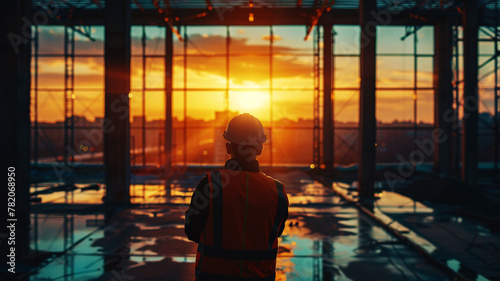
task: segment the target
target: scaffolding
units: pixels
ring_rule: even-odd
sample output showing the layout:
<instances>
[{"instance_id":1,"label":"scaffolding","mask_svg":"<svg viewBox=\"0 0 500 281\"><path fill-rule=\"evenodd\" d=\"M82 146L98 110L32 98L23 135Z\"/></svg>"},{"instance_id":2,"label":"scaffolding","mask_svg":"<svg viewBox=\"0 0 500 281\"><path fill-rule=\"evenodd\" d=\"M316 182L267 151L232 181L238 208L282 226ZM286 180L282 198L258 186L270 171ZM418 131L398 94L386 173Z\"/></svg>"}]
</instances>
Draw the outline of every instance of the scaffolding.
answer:
<instances>
[{"instance_id":1,"label":"scaffolding","mask_svg":"<svg viewBox=\"0 0 500 281\"><path fill-rule=\"evenodd\" d=\"M313 40L313 86L314 84L313 93L313 160L313 167L319 167L322 163L322 156L321 125L321 89L322 61L321 50L322 38L322 34L320 26L316 26L314 31Z\"/></svg>"},{"instance_id":2,"label":"scaffolding","mask_svg":"<svg viewBox=\"0 0 500 281\"><path fill-rule=\"evenodd\" d=\"M71 166L74 162L74 152L75 140L74 133L75 128L74 115L74 99L76 98L74 90L74 80L75 48L75 29L67 26L64 27L64 61L65 65L64 72L64 146L65 152L64 163Z\"/></svg>"},{"instance_id":3,"label":"scaffolding","mask_svg":"<svg viewBox=\"0 0 500 281\"><path fill-rule=\"evenodd\" d=\"M75 129L79 129L76 123L74 112L76 94L74 83L75 34L81 34L89 37L90 29L82 29L66 22L71 20L69 15L62 14L61 19L54 24L64 24L64 60L65 64L64 77L64 164L71 165L75 160ZM321 167L323 163L322 154L323 146L321 121L322 117L321 109L322 105L322 50L323 33L321 25L315 25L313 32L313 87L313 125L309 128L313 133L313 151L312 164L316 167ZM494 172L498 175L500 160L500 110L498 104L500 102L498 68L498 41L500 36L498 28L498 17L499 3L490 0L488 9L494 8L495 16L488 19L495 22L483 23L481 30L490 35L488 40L494 44L495 52L490 61L493 66L494 84L494 107L492 128L494 143L492 150L494 150L493 163ZM455 174L459 176L461 133L459 112L462 105L460 73L460 57L458 50L460 39L458 37L460 21L453 24L454 42L453 65L455 69L453 79L455 125L453 127L453 158ZM413 108L412 125L398 128L406 130L412 130L413 139L417 139L419 131L427 128L419 127L417 109L420 98L420 91L430 89L419 87L417 74L420 66L419 58L423 55L418 53L418 32L422 26L412 22L407 25L406 36L413 35L414 54L412 54L414 63L412 87L381 89L376 90L388 90L413 91ZM34 138L33 163L37 164L39 160L39 146L43 144L57 156L57 146L53 144L44 132L44 127L39 125L38 119L39 99L38 76L38 26L34 31L34 86L33 90L34 100L34 118L33 126ZM183 61L184 67L184 87L175 89L184 93L183 155L180 158L184 165L188 165L187 144L188 130L195 127L188 127L187 116L187 95L192 89L187 87L187 60L190 55L187 51L187 44L190 43L186 31L193 18L175 19L175 24L182 25L185 39L180 46L184 47ZM147 94L146 76L147 55L145 50L147 38L145 25L141 24L143 30L142 39L142 66L143 70L142 91L143 98L142 105L143 118L140 130L142 131L142 150L137 144L137 152L142 154L142 167L147 164L146 106ZM273 51L274 39L273 25L268 25L270 34L269 47L269 82L270 124L269 128L270 164L274 163L273 155L274 103L274 89L273 81L274 55ZM229 25L223 25L226 29L226 85L225 89L216 89L224 92L223 109L229 112L230 81L229 72L231 54L229 48L231 40ZM353 138L340 136L339 131L351 130L355 132L358 128L342 126L337 128L334 122L334 139L339 141L337 146L346 146L350 152L354 150ZM336 162L342 160L341 153L337 153ZM396 128L378 127L383 130L392 130ZM348 89L333 87L333 91ZM163 143L157 142L160 148ZM135 139L139 145L139 138ZM321 6L318 1L317 7Z\"/></svg>"}]
</instances>

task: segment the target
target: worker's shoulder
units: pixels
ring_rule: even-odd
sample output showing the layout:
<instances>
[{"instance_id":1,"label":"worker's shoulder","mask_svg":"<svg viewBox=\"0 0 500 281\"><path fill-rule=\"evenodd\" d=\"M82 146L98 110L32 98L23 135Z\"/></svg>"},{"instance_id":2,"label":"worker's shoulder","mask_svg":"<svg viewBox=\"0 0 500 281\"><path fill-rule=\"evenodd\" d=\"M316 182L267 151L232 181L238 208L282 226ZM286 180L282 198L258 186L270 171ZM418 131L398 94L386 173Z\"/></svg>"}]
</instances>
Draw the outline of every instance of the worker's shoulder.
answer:
<instances>
[{"instance_id":1,"label":"worker's shoulder","mask_svg":"<svg viewBox=\"0 0 500 281\"><path fill-rule=\"evenodd\" d=\"M270 176L262 172L260 173L266 178L271 181L271 180L278 183L282 185L284 185L282 181L281 183L281 181Z\"/></svg>"}]
</instances>

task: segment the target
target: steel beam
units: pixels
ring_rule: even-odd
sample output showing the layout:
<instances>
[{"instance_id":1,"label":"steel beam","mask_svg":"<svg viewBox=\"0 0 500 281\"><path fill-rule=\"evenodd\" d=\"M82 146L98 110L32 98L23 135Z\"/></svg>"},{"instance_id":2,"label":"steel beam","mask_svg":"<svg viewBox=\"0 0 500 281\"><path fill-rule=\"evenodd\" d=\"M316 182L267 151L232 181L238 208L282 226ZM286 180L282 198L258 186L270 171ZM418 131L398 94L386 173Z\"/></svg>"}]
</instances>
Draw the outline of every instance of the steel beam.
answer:
<instances>
[{"instance_id":1,"label":"steel beam","mask_svg":"<svg viewBox=\"0 0 500 281\"><path fill-rule=\"evenodd\" d=\"M376 11L377 1L369 0L360 0L360 24L361 28L360 49L360 76L359 121L359 141L360 145L359 156L358 185L358 193L361 198L372 198L374 195L374 180L376 152L376 93L376 22L373 16L373 11Z\"/></svg>"},{"instance_id":2,"label":"steel beam","mask_svg":"<svg viewBox=\"0 0 500 281\"><path fill-rule=\"evenodd\" d=\"M170 28L166 27L165 52L165 99L166 103L165 130L165 140L164 142L165 146L164 150L166 154L165 161L165 168L166 172L170 172L172 167L173 135L173 107L172 103L173 77L173 33Z\"/></svg>"},{"instance_id":3,"label":"steel beam","mask_svg":"<svg viewBox=\"0 0 500 281\"><path fill-rule=\"evenodd\" d=\"M307 26L311 24L311 15L316 14L316 9L310 8L298 8L260 7L251 9L247 7L237 7L228 10L221 15L221 11L214 8L208 12L206 8L200 9L168 9L169 21L172 25L214 25L218 26L235 25L267 26L272 25L305 25ZM431 16L427 17L426 20L412 17L413 11L409 10L391 14L390 22L381 22L386 25L417 25L432 26L434 23L434 18L441 15L451 17L457 17L461 14L457 12L445 12L437 10L431 10L427 11ZM359 24L359 11L356 9L333 9L327 13L323 13L317 24L350 25L354 25ZM77 8L72 11L71 18L66 18L63 22L69 25L103 25L105 21L104 11L101 9L94 10ZM165 14L159 14L157 10L143 10L138 9L132 11L132 25L163 25L165 21ZM49 17L46 25L65 25L61 21ZM494 12L485 9L482 13L482 17L487 18L493 18ZM256 16L253 22L248 22L248 15L251 10ZM35 8L36 12L41 8Z\"/></svg>"},{"instance_id":4,"label":"steel beam","mask_svg":"<svg viewBox=\"0 0 500 281\"><path fill-rule=\"evenodd\" d=\"M130 0L108 0L106 4L105 49L105 117L103 130L104 134L104 156L106 191L105 202L111 205L127 205L130 201L129 187L130 183L130 124L129 109L130 75Z\"/></svg>"},{"instance_id":5,"label":"steel beam","mask_svg":"<svg viewBox=\"0 0 500 281\"><path fill-rule=\"evenodd\" d=\"M5 208L3 227L0 231L1 238L0 249L3 254L2 261L5 266L6 257L11 253L9 248L14 246L7 242L7 238L15 234L15 256L16 260L28 254L30 237L30 219L29 215L30 203L29 189L30 161L30 87L31 79L30 75L31 57L31 1L25 0L10 0L2 2L2 7L0 14L2 21L0 28L0 61L2 66L0 70L0 86L2 90L2 100L0 104L0 117L2 121L0 128L0 160L2 172L4 176L2 204ZM16 225L9 235L9 230L6 226L12 224ZM20 269L16 268L16 272Z\"/></svg>"},{"instance_id":6,"label":"steel beam","mask_svg":"<svg viewBox=\"0 0 500 281\"><path fill-rule=\"evenodd\" d=\"M462 132L462 178L464 182L472 186L477 186L478 146L478 104L479 106L478 94L478 5L477 1L464 1L463 21L464 25L464 29L463 34L464 38L463 42L464 54L464 84Z\"/></svg>"},{"instance_id":7,"label":"steel beam","mask_svg":"<svg viewBox=\"0 0 500 281\"><path fill-rule=\"evenodd\" d=\"M333 66L332 62L333 58L332 53L332 47L333 43L332 36L332 25L326 24L328 25L323 25L323 34L324 38L323 43L323 95L324 99L323 106L323 163L327 170L331 170L334 164L333 151L334 144L333 119L332 88L332 78Z\"/></svg>"},{"instance_id":8,"label":"steel beam","mask_svg":"<svg viewBox=\"0 0 500 281\"><path fill-rule=\"evenodd\" d=\"M435 134L434 138L435 143L434 160L434 171L443 176L447 176L451 175L452 161L452 134L453 119L449 117L453 110L453 93L452 78L453 74L452 67L453 43L453 35L451 21L447 18L441 18L436 21L434 35L435 49L433 78L434 88L434 120Z\"/></svg>"}]
</instances>

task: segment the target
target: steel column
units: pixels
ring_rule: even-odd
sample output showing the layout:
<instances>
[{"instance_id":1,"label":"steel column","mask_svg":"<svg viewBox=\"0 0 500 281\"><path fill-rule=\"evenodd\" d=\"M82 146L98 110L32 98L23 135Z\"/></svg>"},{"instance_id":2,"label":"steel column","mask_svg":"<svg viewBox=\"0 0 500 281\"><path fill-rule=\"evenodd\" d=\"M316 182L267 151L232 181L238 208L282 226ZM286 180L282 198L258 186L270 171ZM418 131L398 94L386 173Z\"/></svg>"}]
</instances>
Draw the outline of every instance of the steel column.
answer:
<instances>
[{"instance_id":1,"label":"steel column","mask_svg":"<svg viewBox=\"0 0 500 281\"><path fill-rule=\"evenodd\" d=\"M273 147L274 141L273 137L274 119L274 109L273 86L273 46L274 42L273 27L271 24L270 29L269 54L269 90L270 100L269 98L270 104L270 140L269 144L270 148L270 165L273 166Z\"/></svg>"},{"instance_id":2,"label":"steel column","mask_svg":"<svg viewBox=\"0 0 500 281\"><path fill-rule=\"evenodd\" d=\"M39 130L38 125L38 85L38 76L39 68L38 64L39 60L39 29L36 25L34 32L34 52L33 50L34 58L33 79L34 85L33 90L34 88L34 114L33 131L34 135L33 140L33 147L34 151L33 155L34 167L38 169L38 143L39 139L38 130Z\"/></svg>"},{"instance_id":3,"label":"steel column","mask_svg":"<svg viewBox=\"0 0 500 281\"><path fill-rule=\"evenodd\" d=\"M183 78L183 130L183 161L185 169L187 166L187 129L188 125L187 118L187 62L188 58L187 54L188 50L188 43L187 26L183 26L184 30L183 53L183 69L184 73Z\"/></svg>"},{"instance_id":4,"label":"steel column","mask_svg":"<svg viewBox=\"0 0 500 281\"><path fill-rule=\"evenodd\" d=\"M376 11L377 1L369 0L360 0L360 23L361 29L360 48L360 71L359 126L360 157L358 175L358 193L361 198L370 198L374 196L374 183L376 148L376 87L376 28L375 21L373 17L373 11Z\"/></svg>"},{"instance_id":5,"label":"steel column","mask_svg":"<svg viewBox=\"0 0 500 281\"><path fill-rule=\"evenodd\" d=\"M452 159L452 132L453 120L450 116L450 113L453 113L453 95L452 76L453 36L451 23L449 19L444 17L437 20L435 27L434 38L435 45L434 68L433 78L434 88L434 124L436 135L434 137L436 149L434 153L434 171L439 174L445 176L451 175Z\"/></svg>"},{"instance_id":6,"label":"steel column","mask_svg":"<svg viewBox=\"0 0 500 281\"><path fill-rule=\"evenodd\" d=\"M165 98L166 104L165 131L165 140L164 142L165 146L164 150L166 154L165 161L165 171L171 171L172 165L173 139L173 108L172 104L173 74L173 37L172 30L166 26L165 47Z\"/></svg>"},{"instance_id":7,"label":"steel column","mask_svg":"<svg viewBox=\"0 0 500 281\"><path fill-rule=\"evenodd\" d=\"M141 122L142 144L142 163L143 169L146 165L146 62L147 64L146 57L146 34L145 27L143 24L142 29L141 45L142 53L142 118Z\"/></svg>"},{"instance_id":8,"label":"steel column","mask_svg":"<svg viewBox=\"0 0 500 281\"><path fill-rule=\"evenodd\" d=\"M105 49L105 117L103 128L104 136L104 156L106 191L105 203L121 205L130 203L129 187L130 183L130 118L129 109L130 75L130 0L106 0Z\"/></svg>"},{"instance_id":9,"label":"steel column","mask_svg":"<svg viewBox=\"0 0 500 281\"><path fill-rule=\"evenodd\" d=\"M464 27L464 38L463 42L464 54L464 85L463 108L463 118L462 122L463 126L462 147L462 177L464 182L472 186L477 186L478 143L478 106L479 102L478 97L478 5L477 1L464 1L463 23Z\"/></svg>"},{"instance_id":10,"label":"steel column","mask_svg":"<svg viewBox=\"0 0 500 281\"><path fill-rule=\"evenodd\" d=\"M2 102L0 102L0 117L2 121L0 128L0 156L1 171L4 176L2 200L1 204L4 208L3 225L0 231L1 238L0 249L3 254L2 258L3 266L11 252L7 237L15 235L15 261L29 253L30 229L30 219L29 215L30 203L29 189L30 163L30 89L31 79L30 75L31 57L31 1L27 0L18 1L11 0L2 2L2 7L0 14L2 21L0 28L0 61L2 66L0 70L0 87L2 91ZM7 225L15 224L15 232L9 231ZM12 207L13 198L15 201L15 211L8 210L7 207ZM15 184L14 190L9 182Z\"/></svg>"},{"instance_id":11,"label":"steel column","mask_svg":"<svg viewBox=\"0 0 500 281\"><path fill-rule=\"evenodd\" d=\"M323 34L324 38L323 43L323 94L324 98L323 107L323 163L328 171L333 168L334 157L333 159L333 143L334 139L333 128L333 119L332 88L332 47L333 43L332 38L332 24L326 24L322 26L324 31Z\"/></svg>"}]
</instances>

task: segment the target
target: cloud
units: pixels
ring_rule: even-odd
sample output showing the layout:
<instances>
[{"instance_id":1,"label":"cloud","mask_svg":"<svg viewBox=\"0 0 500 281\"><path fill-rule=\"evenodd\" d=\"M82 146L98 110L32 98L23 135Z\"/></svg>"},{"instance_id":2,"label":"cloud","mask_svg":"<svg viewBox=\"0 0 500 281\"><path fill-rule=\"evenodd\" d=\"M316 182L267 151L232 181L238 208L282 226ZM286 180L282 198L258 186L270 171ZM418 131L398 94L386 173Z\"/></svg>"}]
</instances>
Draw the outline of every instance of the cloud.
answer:
<instances>
[{"instance_id":1,"label":"cloud","mask_svg":"<svg viewBox=\"0 0 500 281\"><path fill-rule=\"evenodd\" d=\"M262 35L261 38L261 39L265 41L269 41L271 38L271 36L267 34L266 35ZM278 35L273 35L273 41L278 41L282 40L282 37Z\"/></svg>"},{"instance_id":2,"label":"cloud","mask_svg":"<svg viewBox=\"0 0 500 281\"><path fill-rule=\"evenodd\" d=\"M52 29L40 28L39 33L39 54L64 54L64 34L61 28L61 33L59 30L55 31ZM78 53L93 54L97 54L102 55L104 52L104 44L103 40L95 37L95 41L91 41L85 38L81 38L81 36L75 34L75 52Z\"/></svg>"}]
</instances>

